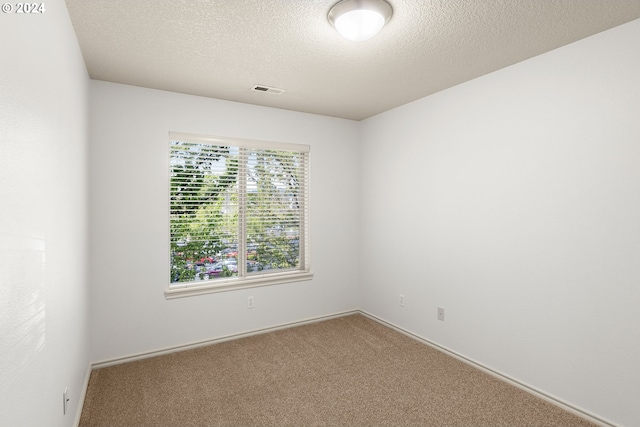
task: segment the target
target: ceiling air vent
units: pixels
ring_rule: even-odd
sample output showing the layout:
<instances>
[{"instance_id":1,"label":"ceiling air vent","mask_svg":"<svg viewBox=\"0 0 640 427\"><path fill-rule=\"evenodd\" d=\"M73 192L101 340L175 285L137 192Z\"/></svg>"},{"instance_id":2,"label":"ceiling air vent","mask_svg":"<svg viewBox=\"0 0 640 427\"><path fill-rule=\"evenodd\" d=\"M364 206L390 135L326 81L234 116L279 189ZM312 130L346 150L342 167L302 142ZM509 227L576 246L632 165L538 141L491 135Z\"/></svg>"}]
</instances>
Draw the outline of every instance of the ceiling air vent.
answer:
<instances>
[{"instance_id":1,"label":"ceiling air vent","mask_svg":"<svg viewBox=\"0 0 640 427\"><path fill-rule=\"evenodd\" d=\"M275 95L279 95L285 92L285 91L286 90L282 89L261 85L255 85L250 89L253 91L268 93Z\"/></svg>"}]
</instances>

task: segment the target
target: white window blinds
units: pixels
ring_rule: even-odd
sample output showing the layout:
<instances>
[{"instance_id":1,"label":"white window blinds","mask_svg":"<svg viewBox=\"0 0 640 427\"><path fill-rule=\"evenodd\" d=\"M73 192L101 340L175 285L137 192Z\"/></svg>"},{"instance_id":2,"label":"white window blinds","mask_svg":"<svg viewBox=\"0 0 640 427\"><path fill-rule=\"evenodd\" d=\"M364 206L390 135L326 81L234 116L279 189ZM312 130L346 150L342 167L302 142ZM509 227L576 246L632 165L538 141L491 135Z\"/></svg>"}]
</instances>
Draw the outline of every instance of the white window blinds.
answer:
<instances>
[{"instance_id":1,"label":"white window blinds","mask_svg":"<svg viewBox=\"0 0 640 427\"><path fill-rule=\"evenodd\" d=\"M310 273L309 242L309 146L214 137L172 132L170 136L170 253L171 260L170 287L235 285L270 277L286 278L288 274Z\"/></svg>"}]
</instances>

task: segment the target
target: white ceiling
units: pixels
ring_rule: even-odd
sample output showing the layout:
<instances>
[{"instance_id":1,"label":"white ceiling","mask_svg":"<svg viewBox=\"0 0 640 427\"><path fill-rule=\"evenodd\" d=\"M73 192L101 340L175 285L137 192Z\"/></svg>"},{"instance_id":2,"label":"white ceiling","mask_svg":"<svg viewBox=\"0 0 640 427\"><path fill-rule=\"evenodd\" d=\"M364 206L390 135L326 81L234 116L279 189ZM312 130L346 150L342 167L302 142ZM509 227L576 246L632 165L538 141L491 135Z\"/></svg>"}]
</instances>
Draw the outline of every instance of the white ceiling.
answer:
<instances>
[{"instance_id":1,"label":"white ceiling","mask_svg":"<svg viewBox=\"0 0 640 427\"><path fill-rule=\"evenodd\" d=\"M336 0L65 0L69 11L90 76L94 79L351 119L360 120L559 47L640 17L640 0L388 0L394 11L391 20L376 37L364 42L351 42L342 38L328 22L327 13ZM254 83L287 90L280 95L250 91Z\"/></svg>"}]
</instances>

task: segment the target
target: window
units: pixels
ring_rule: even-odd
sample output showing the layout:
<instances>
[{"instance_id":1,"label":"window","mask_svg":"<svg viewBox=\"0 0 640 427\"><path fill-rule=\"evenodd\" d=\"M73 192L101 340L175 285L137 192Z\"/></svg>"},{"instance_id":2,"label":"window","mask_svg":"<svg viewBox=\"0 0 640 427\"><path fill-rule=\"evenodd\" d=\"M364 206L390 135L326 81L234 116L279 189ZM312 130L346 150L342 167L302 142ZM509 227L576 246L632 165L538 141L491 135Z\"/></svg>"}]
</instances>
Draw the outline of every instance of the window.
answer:
<instances>
[{"instance_id":1,"label":"window","mask_svg":"<svg viewBox=\"0 0 640 427\"><path fill-rule=\"evenodd\" d=\"M289 282L310 279L309 228L309 146L303 145L216 137L170 132L170 284L166 294L167 298L252 286Z\"/></svg>"}]
</instances>

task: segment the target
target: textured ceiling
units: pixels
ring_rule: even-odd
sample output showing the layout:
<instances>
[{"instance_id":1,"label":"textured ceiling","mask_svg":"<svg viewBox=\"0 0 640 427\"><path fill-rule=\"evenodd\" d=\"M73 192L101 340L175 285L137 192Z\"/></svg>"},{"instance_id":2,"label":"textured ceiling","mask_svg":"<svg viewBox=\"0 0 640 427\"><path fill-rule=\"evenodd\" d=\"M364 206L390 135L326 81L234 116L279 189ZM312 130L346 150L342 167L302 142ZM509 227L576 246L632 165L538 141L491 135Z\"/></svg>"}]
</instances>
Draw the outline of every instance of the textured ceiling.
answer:
<instances>
[{"instance_id":1,"label":"textured ceiling","mask_svg":"<svg viewBox=\"0 0 640 427\"><path fill-rule=\"evenodd\" d=\"M388 0L394 11L392 18L377 36L365 42L353 42L343 39L328 22L327 14L335 0L65 0L69 11L90 76L94 79L358 120L366 118L640 17L640 0ZM254 84L286 89L281 95L250 91Z\"/></svg>"}]
</instances>

